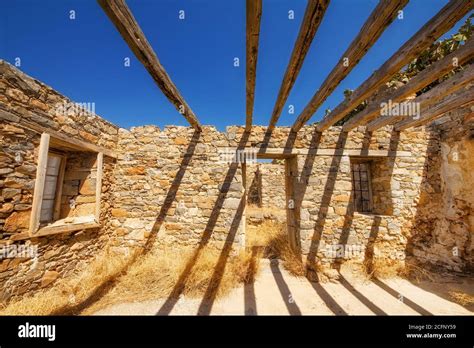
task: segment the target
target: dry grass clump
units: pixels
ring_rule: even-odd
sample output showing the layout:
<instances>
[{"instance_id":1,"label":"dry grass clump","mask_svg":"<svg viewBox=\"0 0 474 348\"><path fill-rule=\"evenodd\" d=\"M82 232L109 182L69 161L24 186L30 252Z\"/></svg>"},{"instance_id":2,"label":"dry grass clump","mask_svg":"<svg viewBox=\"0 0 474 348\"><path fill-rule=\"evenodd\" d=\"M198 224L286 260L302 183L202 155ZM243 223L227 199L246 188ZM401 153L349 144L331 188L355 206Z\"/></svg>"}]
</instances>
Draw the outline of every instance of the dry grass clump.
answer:
<instances>
[{"instance_id":1,"label":"dry grass clump","mask_svg":"<svg viewBox=\"0 0 474 348\"><path fill-rule=\"evenodd\" d=\"M471 295L463 292L457 291L449 291L449 296L457 303L463 306L469 306L474 304L474 296Z\"/></svg>"},{"instance_id":2,"label":"dry grass clump","mask_svg":"<svg viewBox=\"0 0 474 348\"><path fill-rule=\"evenodd\" d=\"M246 236L246 246L250 248L257 247L261 247L263 250L263 255L269 258L280 258L282 261L283 267L291 274L295 276L304 276L306 273L306 268L301 259L291 248L289 243L285 225L281 223L271 220L265 220L263 223L257 226L248 226Z\"/></svg>"},{"instance_id":3,"label":"dry grass clump","mask_svg":"<svg viewBox=\"0 0 474 348\"><path fill-rule=\"evenodd\" d=\"M50 288L36 292L34 295L14 299L0 310L0 315L50 315L77 314L82 310L82 306L91 301L122 273L133 259L134 254L127 257L113 253L107 248L104 253L93 260L88 264L84 270L71 276L58 281Z\"/></svg>"},{"instance_id":4,"label":"dry grass clump","mask_svg":"<svg viewBox=\"0 0 474 348\"><path fill-rule=\"evenodd\" d=\"M89 314L116 303L130 302L173 297L185 296L189 298L202 298L204 294L212 294L219 298L228 293L239 284L254 278L258 272L258 264L253 261L251 255L243 252L236 255L230 255L224 263L220 261L221 251L211 247L205 247L198 252L190 248L182 248L175 250L154 249L132 265L127 272L118 279L114 287L104 296L87 309L83 314Z\"/></svg>"},{"instance_id":5,"label":"dry grass clump","mask_svg":"<svg viewBox=\"0 0 474 348\"><path fill-rule=\"evenodd\" d=\"M434 281L432 274L427 270L412 263L388 258L375 258L371 259L367 259L364 263L363 269L368 278L377 278L384 279L396 277L400 277L417 281L427 280Z\"/></svg>"}]
</instances>

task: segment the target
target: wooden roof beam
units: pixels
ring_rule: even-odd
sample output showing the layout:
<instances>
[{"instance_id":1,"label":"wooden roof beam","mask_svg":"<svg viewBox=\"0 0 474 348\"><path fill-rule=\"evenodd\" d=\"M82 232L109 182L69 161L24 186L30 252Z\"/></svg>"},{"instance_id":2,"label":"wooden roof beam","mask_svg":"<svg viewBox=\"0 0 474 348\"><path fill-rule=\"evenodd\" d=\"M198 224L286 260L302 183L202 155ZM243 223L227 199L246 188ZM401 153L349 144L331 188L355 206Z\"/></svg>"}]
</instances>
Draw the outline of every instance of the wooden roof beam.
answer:
<instances>
[{"instance_id":1,"label":"wooden roof beam","mask_svg":"<svg viewBox=\"0 0 474 348\"><path fill-rule=\"evenodd\" d=\"M201 126L196 116L184 99L177 88L171 80L142 31L124 0L98 0L98 2L120 33L137 58L145 67L158 86L165 95L176 108L196 130L201 131Z\"/></svg>"},{"instance_id":2,"label":"wooden roof beam","mask_svg":"<svg viewBox=\"0 0 474 348\"><path fill-rule=\"evenodd\" d=\"M291 90L302 67L304 60L329 4L330 0L308 0L308 1L303 20L300 28L299 33L292 52L278 95L272 114L269 126L270 129L274 129Z\"/></svg>"},{"instance_id":3,"label":"wooden roof beam","mask_svg":"<svg viewBox=\"0 0 474 348\"><path fill-rule=\"evenodd\" d=\"M262 0L247 0L246 5L246 130L249 130L252 126L252 122L254 103L255 88L259 38L260 32L260 26L262 11Z\"/></svg>"},{"instance_id":4,"label":"wooden roof beam","mask_svg":"<svg viewBox=\"0 0 474 348\"><path fill-rule=\"evenodd\" d=\"M433 63L414 77L406 84L394 91L388 91L384 93L371 103L363 110L348 120L343 126L343 131L347 132L360 125L364 124L373 120L373 123L366 130L373 131L382 126L386 125L389 120L393 120L393 116L387 119L383 117L379 117L381 109L381 105L390 101L393 103L401 102L410 96L427 86L434 81L444 76L454 69L458 66L463 64L474 58L474 39L471 39L458 49L438 61Z\"/></svg>"},{"instance_id":5,"label":"wooden roof beam","mask_svg":"<svg viewBox=\"0 0 474 348\"><path fill-rule=\"evenodd\" d=\"M429 122L451 110L455 109L474 102L473 98L474 76L474 66L470 64L467 68L425 93L414 99L413 102L419 102L421 111L418 118L410 117L399 122L394 125L394 131L401 131L411 127L415 127Z\"/></svg>"},{"instance_id":6,"label":"wooden roof beam","mask_svg":"<svg viewBox=\"0 0 474 348\"><path fill-rule=\"evenodd\" d=\"M399 11L405 6L408 0L380 0L379 3L369 16L357 36L352 42L320 87L316 92L301 114L297 118L291 129L296 132L306 123L340 83L352 70L364 56L397 15Z\"/></svg>"},{"instance_id":7,"label":"wooden roof beam","mask_svg":"<svg viewBox=\"0 0 474 348\"><path fill-rule=\"evenodd\" d=\"M472 1L458 0L450 0L448 4L446 5L415 34L393 55L361 85L354 91L350 97L342 102L326 117L317 125L316 129L321 132L333 125L358 106L378 89L381 85L390 80L391 77L402 69L407 64L432 44L434 40L438 38L444 33L454 26L460 19L472 9L474 3Z\"/></svg>"}]
</instances>

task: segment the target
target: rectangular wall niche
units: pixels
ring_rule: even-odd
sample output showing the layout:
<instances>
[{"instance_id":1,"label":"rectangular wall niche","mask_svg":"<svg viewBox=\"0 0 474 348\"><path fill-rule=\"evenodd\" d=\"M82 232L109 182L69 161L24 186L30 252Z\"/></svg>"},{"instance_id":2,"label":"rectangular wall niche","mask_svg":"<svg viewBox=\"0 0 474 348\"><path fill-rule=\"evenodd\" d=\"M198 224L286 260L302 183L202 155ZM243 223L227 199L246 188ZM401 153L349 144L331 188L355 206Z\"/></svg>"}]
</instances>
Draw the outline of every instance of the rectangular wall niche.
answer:
<instances>
[{"instance_id":1,"label":"rectangular wall niche","mask_svg":"<svg viewBox=\"0 0 474 348\"><path fill-rule=\"evenodd\" d=\"M66 143L53 138L48 133L42 133L39 149L37 170L30 223L30 236L39 236L99 227L100 211L100 203L103 169L103 154L80 148L76 145Z\"/></svg>"}]
</instances>

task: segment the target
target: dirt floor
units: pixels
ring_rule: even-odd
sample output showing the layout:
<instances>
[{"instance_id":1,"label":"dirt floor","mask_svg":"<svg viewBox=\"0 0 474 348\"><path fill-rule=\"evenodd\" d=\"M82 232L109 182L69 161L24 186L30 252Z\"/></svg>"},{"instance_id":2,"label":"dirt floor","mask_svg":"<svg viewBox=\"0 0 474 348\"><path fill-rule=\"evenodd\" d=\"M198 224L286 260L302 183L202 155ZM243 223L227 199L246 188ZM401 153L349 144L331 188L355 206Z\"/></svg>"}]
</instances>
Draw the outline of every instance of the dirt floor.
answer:
<instances>
[{"instance_id":1,"label":"dirt floor","mask_svg":"<svg viewBox=\"0 0 474 348\"><path fill-rule=\"evenodd\" d=\"M114 305L93 314L98 315L222 315L375 315L474 315L472 306L466 308L454 302L449 296L449 290L469 292L474 288L473 279L446 280L441 283L425 282L415 283L399 278L384 280L370 280L355 278L349 273L342 272L340 280L326 283L311 283L305 278L299 278L289 275L281 266L278 260L263 259L260 273L254 284L249 284L236 288L226 297L215 301L212 305L196 299L181 298L177 301L163 299Z\"/></svg>"}]
</instances>

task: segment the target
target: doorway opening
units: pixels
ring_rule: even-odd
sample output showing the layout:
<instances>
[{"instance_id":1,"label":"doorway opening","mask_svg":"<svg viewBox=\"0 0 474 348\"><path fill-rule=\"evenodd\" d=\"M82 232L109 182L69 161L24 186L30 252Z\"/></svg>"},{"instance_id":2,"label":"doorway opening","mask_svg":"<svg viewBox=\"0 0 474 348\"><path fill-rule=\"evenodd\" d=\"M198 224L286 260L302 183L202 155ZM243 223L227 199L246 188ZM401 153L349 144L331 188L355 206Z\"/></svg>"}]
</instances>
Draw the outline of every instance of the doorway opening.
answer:
<instances>
[{"instance_id":1,"label":"doorway opening","mask_svg":"<svg viewBox=\"0 0 474 348\"><path fill-rule=\"evenodd\" d=\"M295 155L273 155L269 157L264 154L258 154L256 163L246 163L243 168L243 178L246 198L245 219L245 242L246 248L254 253L258 252L261 257L272 259L284 258L284 254L300 255L300 247L298 234L299 208L296 203L295 194L295 187L297 180L297 159Z\"/></svg>"}]
</instances>

